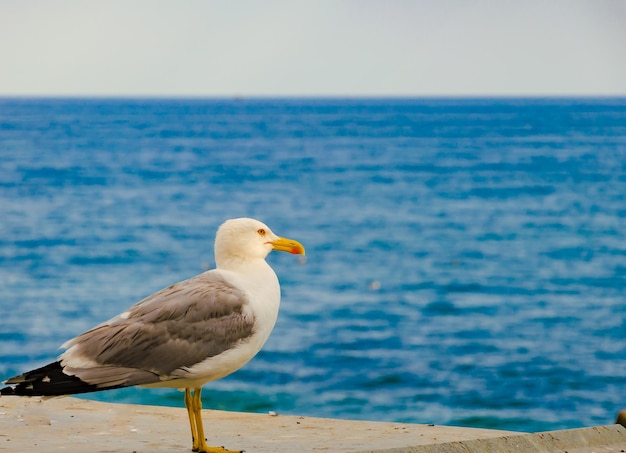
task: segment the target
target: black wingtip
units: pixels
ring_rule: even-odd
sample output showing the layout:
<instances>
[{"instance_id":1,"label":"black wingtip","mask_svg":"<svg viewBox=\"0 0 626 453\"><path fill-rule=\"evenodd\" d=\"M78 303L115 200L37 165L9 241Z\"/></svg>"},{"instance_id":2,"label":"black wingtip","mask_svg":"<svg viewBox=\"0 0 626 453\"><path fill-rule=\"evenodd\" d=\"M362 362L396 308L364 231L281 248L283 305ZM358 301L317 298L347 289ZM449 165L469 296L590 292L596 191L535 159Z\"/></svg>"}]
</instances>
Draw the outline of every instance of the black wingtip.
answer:
<instances>
[{"instance_id":1,"label":"black wingtip","mask_svg":"<svg viewBox=\"0 0 626 453\"><path fill-rule=\"evenodd\" d=\"M55 396L93 392L103 389L91 384L85 383L77 377L68 375L63 372L63 368L60 362L54 362L45 366L25 373L5 381L9 386L0 389L0 395L33 396Z\"/></svg>"},{"instance_id":2,"label":"black wingtip","mask_svg":"<svg viewBox=\"0 0 626 453\"><path fill-rule=\"evenodd\" d=\"M13 395L15 395L15 391L13 387L3 387L5 388L0 388L0 396Z\"/></svg>"}]
</instances>

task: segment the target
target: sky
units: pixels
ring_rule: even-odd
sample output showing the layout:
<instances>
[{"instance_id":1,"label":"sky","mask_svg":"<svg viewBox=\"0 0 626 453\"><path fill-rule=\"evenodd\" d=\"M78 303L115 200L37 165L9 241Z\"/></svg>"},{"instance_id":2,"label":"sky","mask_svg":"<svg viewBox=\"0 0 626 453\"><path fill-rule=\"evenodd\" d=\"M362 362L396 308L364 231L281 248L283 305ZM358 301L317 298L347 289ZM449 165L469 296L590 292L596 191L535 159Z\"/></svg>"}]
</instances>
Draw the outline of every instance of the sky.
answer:
<instances>
[{"instance_id":1,"label":"sky","mask_svg":"<svg viewBox=\"0 0 626 453\"><path fill-rule=\"evenodd\" d=\"M412 0L223 0L0 0L0 96L203 96L524 96L567 95L603 96L626 95L626 0Z\"/></svg>"}]
</instances>

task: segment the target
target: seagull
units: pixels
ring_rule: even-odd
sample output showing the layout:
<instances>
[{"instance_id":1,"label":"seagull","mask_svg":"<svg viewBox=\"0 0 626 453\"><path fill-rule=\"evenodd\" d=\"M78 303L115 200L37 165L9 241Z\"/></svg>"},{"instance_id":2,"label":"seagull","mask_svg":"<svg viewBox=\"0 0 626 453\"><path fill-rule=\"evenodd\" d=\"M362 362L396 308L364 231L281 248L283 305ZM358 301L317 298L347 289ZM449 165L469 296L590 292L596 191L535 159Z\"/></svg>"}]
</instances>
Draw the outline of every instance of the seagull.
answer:
<instances>
[{"instance_id":1,"label":"seagull","mask_svg":"<svg viewBox=\"0 0 626 453\"><path fill-rule=\"evenodd\" d=\"M206 453L233 452L222 447L209 447L206 442L201 413L202 405L201 398L202 386L208 382L222 378L241 368L258 353L268 338L276 322L280 303L280 287L277 275L264 259L273 250L305 255L304 247L297 241L277 236L262 222L247 217L224 221L217 231L214 247L216 268L167 287L143 299L120 314L63 344L64 351L55 362L6 380L0 394L26 396L58 396L134 386L179 388L184 390L184 399L192 435L192 451Z\"/></svg>"}]
</instances>

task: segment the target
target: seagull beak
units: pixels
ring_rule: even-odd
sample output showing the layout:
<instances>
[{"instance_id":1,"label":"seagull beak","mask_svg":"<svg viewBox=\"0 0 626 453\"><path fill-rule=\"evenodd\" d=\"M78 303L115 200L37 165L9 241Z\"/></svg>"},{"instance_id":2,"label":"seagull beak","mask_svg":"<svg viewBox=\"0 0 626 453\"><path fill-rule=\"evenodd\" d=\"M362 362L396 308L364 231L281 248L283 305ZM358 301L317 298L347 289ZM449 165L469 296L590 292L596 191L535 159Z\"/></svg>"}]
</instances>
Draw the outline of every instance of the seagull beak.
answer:
<instances>
[{"instance_id":1,"label":"seagull beak","mask_svg":"<svg viewBox=\"0 0 626 453\"><path fill-rule=\"evenodd\" d=\"M299 254L304 255L305 251L304 247L297 241L291 239L283 238L279 238L275 241L271 242L273 249L279 251L288 252L292 254Z\"/></svg>"}]
</instances>

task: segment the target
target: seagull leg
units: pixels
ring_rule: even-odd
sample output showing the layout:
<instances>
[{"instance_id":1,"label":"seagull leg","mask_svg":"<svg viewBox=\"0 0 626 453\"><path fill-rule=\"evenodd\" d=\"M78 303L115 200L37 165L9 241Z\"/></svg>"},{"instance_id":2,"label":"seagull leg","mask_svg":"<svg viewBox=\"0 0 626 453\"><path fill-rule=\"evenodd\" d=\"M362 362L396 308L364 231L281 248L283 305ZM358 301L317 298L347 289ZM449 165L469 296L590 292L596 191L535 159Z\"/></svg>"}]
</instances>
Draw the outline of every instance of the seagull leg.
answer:
<instances>
[{"instance_id":1,"label":"seagull leg","mask_svg":"<svg viewBox=\"0 0 626 453\"><path fill-rule=\"evenodd\" d=\"M195 425L196 437L194 437L193 450L202 453L242 453L240 450L236 451L228 450L223 447L211 447L207 445L204 433L201 410L202 410L201 392L202 388L193 388L193 395L191 398L194 422L196 422L191 425ZM190 424L191 422L191 414L190 416Z\"/></svg>"},{"instance_id":2,"label":"seagull leg","mask_svg":"<svg viewBox=\"0 0 626 453\"><path fill-rule=\"evenodd\" d=\"M192 451L196 452L199 451L199 443L197 431L196 421L194 413L194 409L192 397L190 388L185 388L185 394L184 399L188 414L190 424L192 439Z\"/></svg>"},{"instance_id":3,"label":"seagull leg","mask_svg":"<svg viewBox=\"0 0 626 453\"><path fill-rule=\"evenodd\" d=\"M195 444L197 442L198 449L194 450L200 452L205 453L209 452L210 447L206 443L201 413L202 407L201 394L202 388L200 387L198 388L194 388L193 393L193 410L194 414L196 431L197 435L197 440L193 439Z\"/></svg>"}]
</instances>

